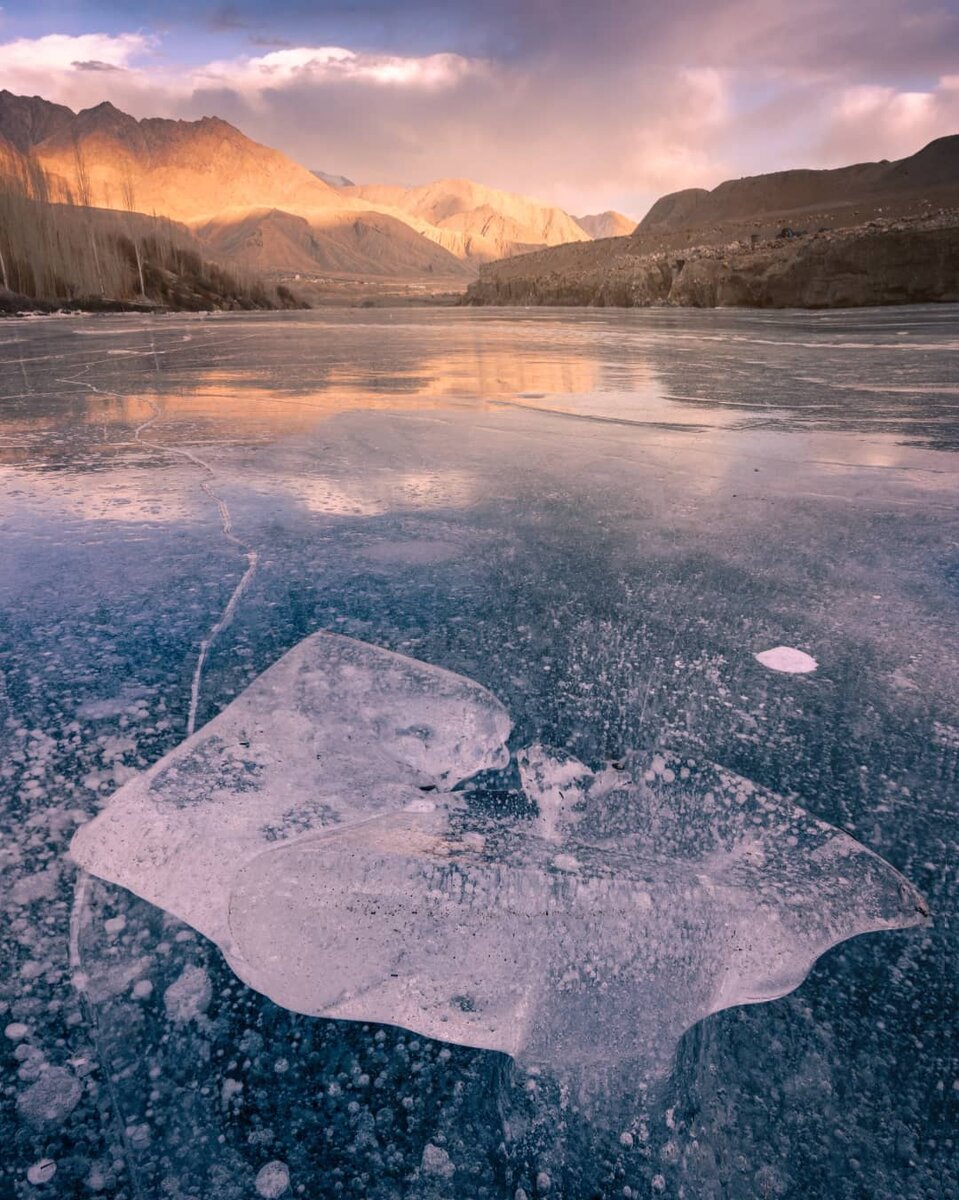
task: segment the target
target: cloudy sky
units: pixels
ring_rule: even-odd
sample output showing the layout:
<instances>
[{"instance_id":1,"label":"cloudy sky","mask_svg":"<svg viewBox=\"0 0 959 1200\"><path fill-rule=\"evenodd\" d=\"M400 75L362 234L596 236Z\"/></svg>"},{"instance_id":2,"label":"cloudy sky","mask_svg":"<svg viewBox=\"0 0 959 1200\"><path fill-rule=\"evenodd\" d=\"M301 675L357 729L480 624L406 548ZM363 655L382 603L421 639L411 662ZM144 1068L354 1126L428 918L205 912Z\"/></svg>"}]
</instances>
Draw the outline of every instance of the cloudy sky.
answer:
<instances>
[{"instance_id":1,"label":"cloudy sky","mask_svg":"<svg viewBox=\"0 0 959 1200\"><path fill-rule=\"evenodd\" d=\"M107 99L137 116L221 116L308 166L346 174L358 181L421 182L444 176L466 176L552 201L578 213L614 207L638 218L658 194L686 186L713 186L724 178L794 166L826 166L908 154L936 136L959 131L959 0L512 0L131 0L6 0L0 11L0 88L42 96L79 108Z\"/></svg>"}]
</instances>

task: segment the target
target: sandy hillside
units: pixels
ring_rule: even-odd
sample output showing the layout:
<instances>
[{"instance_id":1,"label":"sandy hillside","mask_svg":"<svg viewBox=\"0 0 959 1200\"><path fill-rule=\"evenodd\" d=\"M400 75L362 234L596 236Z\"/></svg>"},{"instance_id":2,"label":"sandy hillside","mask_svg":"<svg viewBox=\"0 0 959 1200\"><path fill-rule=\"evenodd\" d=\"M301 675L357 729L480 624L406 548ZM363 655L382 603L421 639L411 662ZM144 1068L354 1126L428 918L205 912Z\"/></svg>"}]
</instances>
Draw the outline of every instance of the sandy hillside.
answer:
<instances>
[{"instance_id":1,"label":"sandy hillside","mask_svg":"<svg viewBox=\"0 0 959 1200\"><path fill-rule=\"evenodd\" d=\"M575 217L576 222L592 239L601 239L613 237L628 236L634 232L637 222L614 210L608 210L598 214Z\"/></svg>"},{"instance_id":2,"label":"sandy hillside","mask_svg":"<svg viewBox=\"0 0 959 1200\"><path fill-rule=\"evenodd\" d=\"M192 227L202 242L219 257L259 271L311 275L322 274L395 278L428 276L469 279L475 274L468 265L393 216L371 211L347 212L330 209L295 214L276 209L230 210Z\"/></svg>"},{"instance_id":3,"label":"sandy hillside","mask_svg":"<svg viewBox=\"0 0 959 1200\"><path fill-rule=\"evenodd\" d=\"M491 260L541 247L588 240L591 236L565 211L524 196L488 187L466 179L445 179L421 186L408 188L386 185L365 185L343 189L345 193L357 199L398 209L439 229L454 232L462 237L466 256L480 260Z\"/></svg>"}]
</instances>

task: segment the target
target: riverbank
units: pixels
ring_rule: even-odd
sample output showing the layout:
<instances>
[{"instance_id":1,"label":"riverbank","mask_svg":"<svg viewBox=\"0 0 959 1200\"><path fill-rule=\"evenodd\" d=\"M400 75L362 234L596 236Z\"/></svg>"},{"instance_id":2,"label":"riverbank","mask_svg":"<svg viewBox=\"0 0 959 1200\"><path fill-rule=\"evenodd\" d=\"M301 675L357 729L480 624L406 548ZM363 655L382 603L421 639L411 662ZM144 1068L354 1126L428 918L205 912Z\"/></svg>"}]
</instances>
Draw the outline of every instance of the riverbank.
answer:
<instances>
[{"instance_id":1,"label":"riverbank","mask_svg":"<svg viewBox=\"0 0 959 1200\"><path fill-rule=\"evenodd\" d=\"M741 239L722 245L697 245L649 253L635 238L620 238L560 247L486 265L466 292L465 303L475 305L524 305L646 307L844 308L959 300L959 207L916 218L876 220L844 229L807 232L784 228L777 237Z\"/></svg>"}]
</instances>

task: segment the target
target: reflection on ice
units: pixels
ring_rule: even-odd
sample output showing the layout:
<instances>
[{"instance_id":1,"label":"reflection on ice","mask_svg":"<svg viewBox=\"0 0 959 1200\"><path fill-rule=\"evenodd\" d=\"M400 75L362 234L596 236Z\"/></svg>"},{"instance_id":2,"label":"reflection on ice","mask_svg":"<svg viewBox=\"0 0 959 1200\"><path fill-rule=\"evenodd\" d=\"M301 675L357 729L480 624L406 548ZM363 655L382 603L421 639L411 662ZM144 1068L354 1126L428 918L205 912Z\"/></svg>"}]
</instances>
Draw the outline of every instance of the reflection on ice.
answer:
<instances>
[{"instance_id":1,"label":"reflection on ice","mask_svg":"<svg viewBox=\"0 0 959 1200\"><path fill-rule=\"evenodd\" d=\"M188 496L176 493L162 482L153 483L150 477L129 468L115 467L108 472L92 472L82 475L13 469L0 466L0 489L8 490L33 511L51 515L55 521L65 516L81 521L103 521L126 524L171 525L195 519L195 507Z\"/></svg>"},{"instance_id":2,"label":"reflection on ice","mask_svg":"<svg viewBox=\"0 0 959 1200\"><path fill-rule=\"evenodd\" d=\"M704 1016L728 1007L776 998L796 987L826 948L859 933L922 924L927 911L921 898L897 872L846 834L720 767L662 752L599 771L538 745L519 753L518 764L531 815L505 817L450 790L459 780L507 763L508 715L492 695L467 679L347 638L318 633L300 643L201 731L118 792L106 810L76 835L71 852L80 865L179 916L217 943L241 979L289 1009L313 1015L396 1024L445 1041L496 1050L580 1076L629 1063L648 1071L666 1066L682 1033Z\"/></svg>"},{"instance_id":3,"label":"reflection on ice","mask_svg":"<svg viewBox=\"0 0 959 1200\"><path fill-rule=\"evenodd\" d=\"M282 494L290 494L310 512L338 516L372 516L403 509L425 510L464 506L475 500L476 484L468 473L460 471L434 470L417 472L383 472L366 481L351 479L338 480L323 476L283 476L276 490Z\"/></svg>"}]
</instances>

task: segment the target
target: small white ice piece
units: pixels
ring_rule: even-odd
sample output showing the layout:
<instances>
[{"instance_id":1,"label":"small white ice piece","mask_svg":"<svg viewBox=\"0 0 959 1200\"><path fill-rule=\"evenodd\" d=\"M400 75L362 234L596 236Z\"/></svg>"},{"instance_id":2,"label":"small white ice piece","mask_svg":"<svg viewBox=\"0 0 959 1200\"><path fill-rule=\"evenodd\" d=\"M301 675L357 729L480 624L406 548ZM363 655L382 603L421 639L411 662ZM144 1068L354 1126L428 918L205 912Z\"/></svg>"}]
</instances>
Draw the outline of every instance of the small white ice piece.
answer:
<instances>
[{"instance_id":1,"label":"small white ice piece","mask_svg":"<svg viewBox=\"0 0 959 1200\"><path fill-rule=\"evenodd\" d=\"M259 1171L255 1180L255 1187L258 1195L266 1200L276 1200L286 1194L290 1185L290 1176L287 1164L279 1160L274 1160L263 1166Z\"/></svg>"},{"instance_id":2,"label":"small white ice piece","mask_svg":"<svg viewBox=\"0 0 959 1200\"><path fill-rule=\"evenodd\" d=\"M57 1164L53 1159L45 1158L32 1164L27 1170L27 1180L31 1185L38 1186L48 1183L53 1179L57 1171Z\"/></svg>"},{"instance_id":3,"label":"small white ice piece","mask_svg":"<svg viewBox=\"0 0 959 1200\"><path fill-rule=\"evenodd\" d=\"M796 648L784 646L779 646L760 652L754 656L760 664L772 670L785 673L809 673L817 669L818 663L813 657Z\"/></svg>"}]
</instances>

